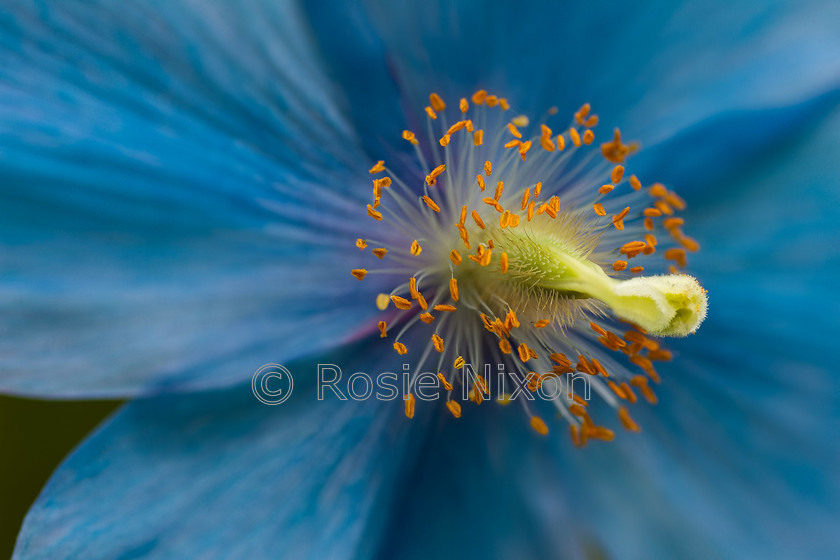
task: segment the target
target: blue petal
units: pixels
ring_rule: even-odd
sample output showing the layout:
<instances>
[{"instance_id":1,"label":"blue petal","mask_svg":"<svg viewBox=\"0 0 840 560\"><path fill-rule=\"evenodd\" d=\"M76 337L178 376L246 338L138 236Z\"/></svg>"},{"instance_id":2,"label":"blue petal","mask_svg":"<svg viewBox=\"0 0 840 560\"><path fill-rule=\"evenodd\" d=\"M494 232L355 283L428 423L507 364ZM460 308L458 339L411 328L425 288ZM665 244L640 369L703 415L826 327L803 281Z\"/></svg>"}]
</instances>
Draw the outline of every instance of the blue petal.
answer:
<instances>
[{"instance_id":1,"label":"blue petal","mask_svg":"<svg viewBox=\"0 0 840 560\"><path fill-rule=\"evenodd\" d=\"M307 360L287 367L297 379L291 399L274 407L258 403L247 386L196 396L173 395L137 401L120 410L61 465L27 516L17 544L16 558L83 557L87 558L168 557L217 557L362 558L370 556L377 545L403 465L412 460L432 407L418 407L418 416L411 422L402 415L402 400L338 401L327 389L325 401L317 400L312 380L316 373L315 363ZM370 359L365 347L356 347L341 355L325 356L322 362L340 365L344 379L357 370L374 375L394 364Z\"/></svg>"},{"instance_id":2,"label":"blue petal","mask_svg":"<svg viewBox=\"0 0 840 560\"><path fill-rule=\"evenodd\" d=\"M332 70L345 83L351 106L361 113L357 120L399 124L402 110L421 132L428 92L439 91L450 103L483 87L510 98L515 111L537 116L553 105L569 115L587 100L601 116L600 137L611 133L612 126L622 126L626 137L640 139L646 150L657 151L656 166L644 165L638 170L651 180L668 180L683 190L700 186L702 172L710 182L744 156L790 132L805 102L840 87L840 38L833 25L840 17L840 6L831 1L757 3L737 0L710 11L706 2L654 2L642 4L533 2L514 4L503 2L369 2L366 12L353 4L334 10L310 9L314 29L330 30L318 37ZM689 160L672 173L666 164L676 157L669 142L685 131L709 124L701 141L680 147ZM740 149L734 149L729 137L739 138ZM367 104L365 99L372 91L377 103ZM778 125L765 125L768 118L779 119ZM742 115L749 111L755 118L745 122ZM385 98L397 90L400 100Z\"/></svg>"},{"instance_id":3,"label":"blue petal","mask_svg":"<svg viewBox=\"0 0 840 560\"><path fill-rule=\"evenodd\" d=\"M447 422L430 435L421 460L409 476L410 483L403 486L399 501L405 505L398 516L392 518L379 554L382 559L473 558L501 559L520 558L582 558L598 549L591 530L577 521L577 506L570 501L567 485L576 481L566 477L563 465L555 463L545 440L530 429L527 419L518 405L502 408L492 404L476 408L470 403L464 406L464 416L456 422Z\"/></svg>"},{"instance_id":4,"label":"blue petal","mask_svg":"<svg viewBox=\"0 0 840 560\"><path fill-rule=\"evenodd\" d=\"M363 154L348 121L338 111L335 99L341 95L323 71L299 9L290 3L259 2L247 8L232 4L209 6L187 3L116 7L108 2L43 6L20 2L0 14L0 206L4 207L2 254L7 261L0 288L0 312L4 317L0 347L0 391L39 396L127 396L163 390L185 390L240 382L262 363L299 356L353 337L375 310L367 298L354 297L352 241L366 232L354 222L369 192L368 157Z\"/></svg>"}]
</instances>

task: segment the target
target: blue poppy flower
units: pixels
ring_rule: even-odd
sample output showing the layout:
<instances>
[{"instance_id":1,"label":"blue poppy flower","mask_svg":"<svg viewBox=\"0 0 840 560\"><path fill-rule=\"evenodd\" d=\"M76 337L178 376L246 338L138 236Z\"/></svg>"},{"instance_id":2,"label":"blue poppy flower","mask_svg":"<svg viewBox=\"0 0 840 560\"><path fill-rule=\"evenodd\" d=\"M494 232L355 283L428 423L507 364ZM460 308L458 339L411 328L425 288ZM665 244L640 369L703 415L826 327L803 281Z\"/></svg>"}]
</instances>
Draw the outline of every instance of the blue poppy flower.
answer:
<instances>
[{"instance_id":1,"label":"blue poppy flower","mask_svg":"<svg viewBox=\"0 0 840 560\"><path fill-rule=\"evenodd\" d=\"M840 14L832 2L734 2L713 9L701 2L613 5L483 2L347 5L286 2L206 3L13 3L0 16L0 181L3 200L2 391L36 398L131 398L69 456L54 474L23 523L16 558L182 556L327 558L528 557L829 557L836 551L838 386L829 349L840 305L831 292L838 260L836 153L840 146L840 37L834 28ZM548 417L530 424L515 407L465 405L457 421L438 403L415 403L407 420L402 401L316 399L314 364L339 364L344 372L388 372L403 362L377 330L377 295L396 288L386 274L352 279L381 235L413 241L412 235L381 229L364 212L371 199L370 166L385 159L389 175L419 186L426 172L402 131L413 130L427 155L438 140L424 109L433 90L447 103L451 121L461 97L477 111L473 91L494 91L535 122L550 106L569 116L586 101L599 114L598 143L609 140L612 124L643 145L627 170L675 188L689 204L684 216L705 248L690 259L713 304L698 335L671 344L679 359L659 366L658 406L632 409L642 433L617 432L614 441L576 449ZM281 362L296 375L295 397L275 408L256 402L249 383L254 370L269 362ZM413 327L402 340L415 357L431 348L428 332ZM510 166L538 148L514 144ZM616 240L620 229L607 222L604 237Z\"/></svg>"}]
</instances>

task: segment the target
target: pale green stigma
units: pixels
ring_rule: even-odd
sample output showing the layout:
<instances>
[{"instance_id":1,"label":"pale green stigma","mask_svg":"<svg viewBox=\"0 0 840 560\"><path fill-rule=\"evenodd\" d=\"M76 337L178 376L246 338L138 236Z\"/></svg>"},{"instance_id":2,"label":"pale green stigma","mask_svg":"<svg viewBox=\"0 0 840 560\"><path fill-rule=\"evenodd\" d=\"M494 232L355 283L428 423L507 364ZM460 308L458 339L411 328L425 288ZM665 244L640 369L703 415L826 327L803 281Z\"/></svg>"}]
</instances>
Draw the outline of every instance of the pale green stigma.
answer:
<instances>
[{"instance_id":1,"label":"pale green stigma","mask_svg":"<svg viewBox=\"0 0 840 560\"><path fill-rule=\"evenodd\" d=\"M509 228L494 232L497 247L507 253L510 265L507 273L484 274L474 280L478 282L502 283L501 291L507 294L505 301L514 308L543 307L539 302L553 301L553 316L562 312L557 309L579 299L592 298L606 305L619 318L637 325L656 336L685 336L695 332L706 316L707 304L706 292L695 278L684 274L676 274L638 277L622 280L611 278L600 265L589 260L575 239L565 240L541 228L527 226L514 229ZM486 286L482 291L494 288Z\"/></svg>"}]
</instances>

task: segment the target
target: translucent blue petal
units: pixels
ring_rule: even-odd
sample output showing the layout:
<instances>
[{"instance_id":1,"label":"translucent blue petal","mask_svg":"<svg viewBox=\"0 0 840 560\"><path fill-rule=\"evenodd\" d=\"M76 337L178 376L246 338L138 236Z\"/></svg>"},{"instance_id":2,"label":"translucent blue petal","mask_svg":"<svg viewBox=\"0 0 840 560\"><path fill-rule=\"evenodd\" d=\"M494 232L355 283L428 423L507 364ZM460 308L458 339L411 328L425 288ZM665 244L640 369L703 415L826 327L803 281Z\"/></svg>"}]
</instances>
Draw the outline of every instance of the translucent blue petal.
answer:
<instances>
[{"instance_id":1,"label":"translucent blue petal","mask_svg":"<svg viewBox=\"0 0 840 560\"><path fill-rule=\"evenodd\" d=\"M478 408L469 403L464 406L465 415L459 420L443 422L429 438L421 460L410 475L410 483L402 486L399 502L405 505L399 516L392 517L379 557L383 559L470 558L506 559L515 558L581 558L598 549L591 530L578 522L576 512L578 507L570 501L568 485L576 482L566 477L563 465L555 462L545 442L529 428L527 418L518 405L502 408L492 404Z\"/></svg>"},{"instance_id":2,"label":"translucent blue petal","mask_svg":"<svg viewBox=\"0 0 840 560\"><path fill-rule=\"evenodd\" d=\"M330 397L317 401L312 381L316 373L314 361L287 364L297 381L291 399L274 407L258 403L248 386L199 395L174 395L136 401L119 411L60 466L27 517L17 543L16 558L84 557L88 558L165 557L314 558L366 558L378 544L405 463L412 460L432 407L420 407L413 422L404 418L402 401L341 401ZM354 347L343 355L325 357L323 362L340 365L345 380L357 370L375 374L395 364L391 352L386 366L370 358L366 347Z\"/></svg>"},{"instance_id":3,"label":"translucent blue petal","mask_svg":"<svg viewBox=\"0 0 840 560\"><path fill-rule=\"evenodd\" d=\"M663 148L656 165L640 167L641 176L667 180L684 190L701 186L700 174L715 181L732 163L790 131L806 101L840 87L840 37L834 29L840 10L835 1L758 3L748 0L729 2L710 11L706 2L594 3L533 2L514 4L503 2L368 2L366 11L354 5L337 10L310 10L314 28L332 31L317 34L327 59L344 82L359 121L398 122L402 110L421 133L428 92L437 90L451 103L481 87L510 98L515 110L537 117L554 105L567 115L589 100L601 118L600 135L611 134L612 126L622 126L626 137L638 138L646 149ZM668 142L677 136L709 123L702 138L679 150L688 160L671 173L666 163L677 158ZM368 92L374 92L376 103L366 104ZM382 99L397 89L400 99ZM766 126L767 118L779 119L779 124ZM732 138L738 138L740 149L732 150ZM745 122L746 111L757 118Z\"/></svg>"},{"instance_id":4,"label":"translucent blue petal","mask_svg":"<svg viewBox=\"0 0 840 560\"><path fill-rule=\"evenodd\" d=\"M374 310L369 298L354 297L357 287L346 280L358 253L347 253L357 235L365 236L356 220L369 193L368 163L347 120L336 109L337 88L323 72L299 10L294 4L265 2L211 6L183 2L118 7L108 2L41 6L22 2L8 7L0 17L0 194L4 271L0 283L0 312L4 317L0 347L0 390L40 396L127 396L148 392L218 386L243 380L262 363L298 356L351 338Z\"/></svg>"}]
</instances>

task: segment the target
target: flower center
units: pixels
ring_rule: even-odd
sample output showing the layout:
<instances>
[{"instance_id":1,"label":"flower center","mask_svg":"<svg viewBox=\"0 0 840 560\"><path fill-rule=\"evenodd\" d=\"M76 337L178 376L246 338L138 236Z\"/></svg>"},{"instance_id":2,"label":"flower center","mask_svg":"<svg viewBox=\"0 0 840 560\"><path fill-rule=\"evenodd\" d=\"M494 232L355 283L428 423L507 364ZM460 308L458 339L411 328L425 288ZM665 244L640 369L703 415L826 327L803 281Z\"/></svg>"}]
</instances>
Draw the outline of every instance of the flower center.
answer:
<instances>
[{"instance_id":1,"label":"flower center","mask_svg":"<svg viewBox=\"0 0 840 560\"><path fill-rule=\"evenodd\" d=\"M625 405L637 402L634 386L651 404L657 401L648 381L660 382L652 362L672 357L652 336L684 336L696 331L706 314L706 293L695 279L679 271L687 265L686 255L700 246L682 232L683 220L674 215L685 208L685 201L659 183L644 189L636 175L625 178L624 162L638 147L623 143L619 130L596 151L591 149L598 120L586 103L557 135L548 125L558 111L552 108L534 127L526 116L507 117L509 102L481 91L459 101L460 119L449 125L444 101L433 93L426 108L428 144L422 144L415 133L405 130L402 138L413 145L421 172L415 184L378 161L369 172L380 177L373 180L373 197L366 214L387 226L382 243L360 238L355 244L363 251L372 243L371 254L384 265L370 272L394 277L393 291L377 296L377 306L385 312L393 303L392 319L378 323L383 339L399 326L392 345L398 354L407 354L409 334L425 327L430 340L421 353L417 371L430 361L430 349L438 353L437 374L447 392L447 406L456 418L462 411L452 383L470 388L470 398L478 405L487 397L487 379L466 373L467 364L494 363L509 365L511 381L535 392L550 388L552 406L569 422L573 441L581 446L589 439L613 439L612 430L594 423L587 412L589 387L618 412L619 421L629 430L638 430ZM563 374L585 375L588 383L585 400L561 383ZM628 266L631 259L646 260L649 268L667 269L670 274L642 276L645 266ZM523 402L533 428L547 434L547 424ZM412 392L406 396L406 415L414 415L415 400ZM369 274L366 267L351 271L361 281ZM658 243L658 229L668 233L669 242ZM626 359L628 365L604 353L604 348ZM504 393L498 400L505 404L515 398ZM628 368L639 367L645 375L633 374ZM452 376L442 370L452 363ZM631 325L622 337L615 333Z\"/></svg>"}]
</instances>

